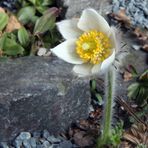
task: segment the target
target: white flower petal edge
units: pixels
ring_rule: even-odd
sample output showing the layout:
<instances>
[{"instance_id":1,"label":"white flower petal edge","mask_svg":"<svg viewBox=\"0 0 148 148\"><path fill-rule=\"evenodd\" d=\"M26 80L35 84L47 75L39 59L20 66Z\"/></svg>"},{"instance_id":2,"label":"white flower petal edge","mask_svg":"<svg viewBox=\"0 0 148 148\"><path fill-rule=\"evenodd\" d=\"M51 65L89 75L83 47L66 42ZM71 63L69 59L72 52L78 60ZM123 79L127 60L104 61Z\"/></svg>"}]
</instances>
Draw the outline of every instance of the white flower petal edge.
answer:
<instances>
[{"instance_id":1,"label":"white flower petal edge","mask_svg":"<svg viewBox=\"0 0 148 148\"><path fill-rule=\"evenodd\" d=\"M90 9L86 9L83 11L78 23L78 28L79 28L84 31L95 30L102 31L100 32L108 33L110 31L110 27L105 19L93 9L89 8Z\"/></svg>"},{"instance_id":2,"label":"white flower petal edge","mask_svg":"<svg viewBox=\"0 0 148 148\"><path fill-rule=\"evenodd\" d=\"M110 31L107 35L110 39L112 45L115 49L116 51L117 49L117 44L116 33L116 29L113 27L111 27Z\"/></svg>"},{"instance_id":3,"label":"white flower petal edge","mask_svg":"<svg viewBox=\"0 0 148 148\"><path fill-rule=\"evenodd\" d=\"M76 52L75 47L76 49L75 45L76 47L75 41L76 43L76 39L69 39L71 40L66 40L66 41L60 44L54 48L50 49L55 55L61 59L62 59L67 62L73 64L80 64L84 63L79 57Z\"/></svg>"},{"instance_id":4,"label":"white flower petal edge","mask_svg":"<svg viewBox=\"0 0 148 148\"><path fill-rule=\"evenodd\" d=\"M120 50L121 46L121 38L122 38L120 33L118 29L114 27L111 27L111 38L110 36L111 40L111 41L113 45L115 48L116 52L118 52ZM117 36L118 36L118 37L117 38Z\"/></svg>"},{"instance_id":5,"label":"white flower petal edge","mask_svg":"<svg viewBox=\"0 0 148 148\"><path fill-rule=\"evenodd\" d=\"M77 26L78 20L79 19L73 19L69 20L65 20L57 23L56 24L60 32L65 39L71 39L79 37L83 32L82 30L81 32L80 28L79 30Z\"/></svg>"},{"instance_id":6,"label":"white flower petal edge","mask_svg":"<svg viewBox=\"0 0 148 148\"><path fill-rule=\"evenodd\" d=\"M94 75L99 75L101 67L101 64L97 64L93 66L91 70L93 76Z\"/></svg>"},{"instance_id":7,"label":"white flower petal edge","mask_svg":"<svg viewBox=\"0 0 148 148\"><path fill-rule=\"evenodd\" d=\"M111 55L106 59L102 62L100 70L101 74L105 73L109 68L109 66L111 66L115 59L115 49L113 49L113 51Z\"/></svg>"},{"instance_id":8,"label":"white flower petal edge","mask_svg":"<svg viewBox=\"0 0 148 148\"><path fill-rule=\"evenodd\" d=\"M79 65L75 65L73 68L73 72L80 77L91 76L91 70L93 66L94 65L87 63L86 63Z\"/></svg>"}]
</instances>

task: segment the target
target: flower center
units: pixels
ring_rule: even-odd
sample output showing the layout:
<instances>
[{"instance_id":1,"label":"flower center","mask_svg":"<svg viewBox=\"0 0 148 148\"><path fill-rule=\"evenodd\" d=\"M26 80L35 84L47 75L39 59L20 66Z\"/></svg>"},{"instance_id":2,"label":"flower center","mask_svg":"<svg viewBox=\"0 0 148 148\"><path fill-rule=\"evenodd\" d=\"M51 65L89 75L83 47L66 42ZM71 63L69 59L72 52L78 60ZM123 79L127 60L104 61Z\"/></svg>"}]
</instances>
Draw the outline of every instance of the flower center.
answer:
<instances>
[{"instance_id":1,"label":"flower center","mask_svg":"<svg viewBox=\"0 0 148 148\"><path fill-rule=\"evenodd\" d=\"M112 47L111 42L108 36L101 32L95 31L97 30L91 30L93 31L86 32L82 34L76 42L76 51L77 53L83 61L92 63L93 64L98 64L105 60L107 58L108 58L111 53L111 49Z\"/></svg>"}]
</instances>

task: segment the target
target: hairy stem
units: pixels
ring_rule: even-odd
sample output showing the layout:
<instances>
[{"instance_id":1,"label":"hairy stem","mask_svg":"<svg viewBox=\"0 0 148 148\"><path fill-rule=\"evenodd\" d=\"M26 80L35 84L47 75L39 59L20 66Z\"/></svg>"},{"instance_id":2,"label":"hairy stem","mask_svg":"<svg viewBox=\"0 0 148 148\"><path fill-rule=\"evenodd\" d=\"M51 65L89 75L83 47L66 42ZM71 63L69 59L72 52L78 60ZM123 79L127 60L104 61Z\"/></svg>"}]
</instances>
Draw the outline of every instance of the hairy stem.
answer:
<instances>
[{"instance_id":1,"label":"hairy stem","mask_svg":"<svg viewBox=\"0 0 148 148\"><path fill-rule=\"evenodd\" d=\"M114 84L115 78L113 68L112 66L107 73L106 78L106 88L105 90L106 94L104 110L104 117L103 128L103 132L101 138L98 142L99 148L101 147L101 145L107 144L107 143L109 139L109 137L111 133L111 129L112 113L113 104L114 94Z\"/></svg>"}]
</instances>

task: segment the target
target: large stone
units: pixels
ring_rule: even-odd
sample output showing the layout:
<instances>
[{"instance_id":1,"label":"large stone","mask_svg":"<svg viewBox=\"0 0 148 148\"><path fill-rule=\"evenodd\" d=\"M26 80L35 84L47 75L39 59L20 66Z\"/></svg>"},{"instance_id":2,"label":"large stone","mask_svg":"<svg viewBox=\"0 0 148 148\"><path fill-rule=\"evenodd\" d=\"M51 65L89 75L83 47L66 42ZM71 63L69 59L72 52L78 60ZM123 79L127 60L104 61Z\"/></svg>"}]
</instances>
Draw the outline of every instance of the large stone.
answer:
<instances>
[{"instance_id":1,"label":"large stone","mask_svg":"<svg viewBox=\"0 0 148 148\"><path fill-rule=\"evenodd\" d=\"M88 115L88 111L90 98L89 87L89 79L80 79L73 75L71 71L73 66L69 64L57 59L52 58L28 57L24 57L13 60L8 60L0 63L0 141L5 141L10 140L17 135L20 131L30 131L48 129L52 133L57 134L63 131L74 121L81 118L86 118Z\"/></svg>"},{"instance_id":2,"label":"large stone","mask_svg":"<svg viewBox=\"0 0 148 148\"><path fill-rule=\"evenodd\" d=\"M109 4L111 0L102 0L104 1L100 0L57 0L60 4L60 1L62 1L65 6L67 6L66 18L79 17L83 10L87 8L93 8L97 10L101 13L103 13L103 14L107 12L111 7L109 7Z\"/></svg>"}]
</instances>

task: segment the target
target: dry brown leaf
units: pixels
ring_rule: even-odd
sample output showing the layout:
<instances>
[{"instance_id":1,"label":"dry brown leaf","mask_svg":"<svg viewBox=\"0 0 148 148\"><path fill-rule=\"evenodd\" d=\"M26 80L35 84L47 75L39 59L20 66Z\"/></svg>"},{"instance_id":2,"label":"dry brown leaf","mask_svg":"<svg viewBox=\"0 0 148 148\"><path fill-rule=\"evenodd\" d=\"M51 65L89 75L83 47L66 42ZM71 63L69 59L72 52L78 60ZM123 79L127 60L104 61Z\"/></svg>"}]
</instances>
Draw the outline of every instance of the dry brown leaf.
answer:
<instances>
[{"instance_id":1,"label":"dry brown leaf","mask_svg":"<svg viewBox=\"0 0 148 148\"><path fill-rule=\"evenodd\" d=\"M146 44L141 48L145 51L148 52L148 44Z\"/></svg>"},{"instance_id":2,"label":"dry brown leaf","mask_svg":"<svg viewBox=\"0 0 148 148\"><path fill-rule=\"evenodd\" d=\"M22 26L18 20L14 15L11 15L9 19L9 21L5 31L7 32L11 32L17 29L20 29Z\"/></svg>"},{"instance_id":3,"label":"dry brown leaf","mask_svg":"<svg viewBox=\"0 0 148 148\"><path fill-rule=\"evenodd\" d=\"M94 144L94 140L92 136L88 135L85 135L87 134L83 131L79 131L81 132L75 133L73 138L75 143L81 147L85 147L90 146Z\"/></svg>"},{"instance_id":4,"label":"dry brown leaf","mask_svg":"<svg viewBox=\"0 0 148 148\"><path fill-rule=\"evenodd\" d=\"M5 11L1 6L0 8L0 12L5 13Z\"/></svg>"},{"instance_id":5,"label":"dry brown leaf","mask_svg":"<svg viewBox=\"0 0 148 148\"><path fill-rule=\"evenodd\" d=\"M130 26L131 22L130 23L130 19L126 14L126 13L125 9L120 9L117 14L113 13L111 15L113 18L119 21L124 23L126 26Z\"/></svg>"},{"instance_id":6,"label":"dry brown leaf","mask_svg":"<svg viewBox=\"0 0 148 148\"><path fill-rule=\"evenodd\" d=\"M130 72L126 71L125 71L123 75L123 78L125 82L126 82L132 79L132 74Z\"/></svg>"},{"instance_id":7,"label":"dry brown leaf","mask_svg":"<svg viewBox=\"0 0 148 148\"><path fill-rule=\"evenodd\" d=\"M126 141L127 140L136 145L141 144L148 145L148 127L145 125L141 123L137 124L132 125L132 127L127 131L125 131L124 135L123 133L123 137Z\"/></svg>"},{"instance_id":8,"label":"dry brown leaf","mask_svg":"<svg viewBox=\"0 0 148 148\"><path fill-rule=\"evenodd\" d=\"M133 147L130 143L126 141L122 141L120 145L120 148L133 148Z\"/></svg>"},{"instance_id":9,"label":"dry brown leaf","mask_svg":"<svg viewBox=\"0 0 148 148\"><path fill-rule=\"evenodd\" d=\"M140 41L147 42L148 40L148 35L139 28L135 28L133 32L137 37Z\"/></svg>"},{"instance_id":10,"label":"dry brown leaf","mask_svg":"<svg viewBox=\"0 0 148 148\"><path fill-rule=\"evenodd\" d=\"M130 29L131 33L135 35L138 40L140 45L139 45L141 48L142 49L147 52L148 52L148 32L146 30L144 31L141 29L137 27L135 29L134 25L133 27L130 21L130 17L127 16L126 13L125 9L120 9L118 13L117 14L113 13L110 14L110 18L111 17L116 20L122 23L123 25L126 29Z\"/></svg>"}]
</instances>

